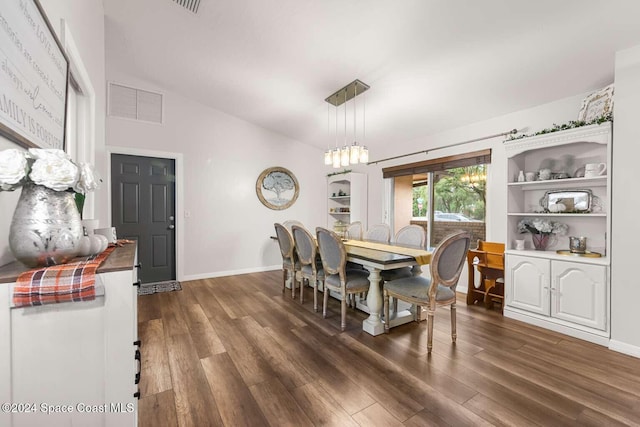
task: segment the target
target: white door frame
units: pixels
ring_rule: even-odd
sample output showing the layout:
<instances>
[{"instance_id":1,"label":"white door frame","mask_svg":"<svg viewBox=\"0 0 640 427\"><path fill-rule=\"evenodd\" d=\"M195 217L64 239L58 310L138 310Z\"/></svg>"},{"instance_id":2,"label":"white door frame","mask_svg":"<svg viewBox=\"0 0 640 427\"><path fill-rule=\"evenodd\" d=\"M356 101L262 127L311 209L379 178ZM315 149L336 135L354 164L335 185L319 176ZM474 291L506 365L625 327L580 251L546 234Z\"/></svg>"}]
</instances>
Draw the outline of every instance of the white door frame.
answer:
<instances>
[{"instance_id":1,"label":"white door frame","mask_svg":"<svg viewBox=\"0 0 640 427\"><path fill-rule=\"evenodd\" d=\"M175 175L176 179L175 184L175 242L176 280L182 281L184 276L184 237L183 228L185 224L183 212L184 212L183 179L184 174L183 161L183 153L178 153L117 146L106 146L107 158L107 180L108 223L112 224L111 211L112 213L111 186L111 154L119 154L148 157L172 159L175 161Z\"/></svg>"}]
</instances>

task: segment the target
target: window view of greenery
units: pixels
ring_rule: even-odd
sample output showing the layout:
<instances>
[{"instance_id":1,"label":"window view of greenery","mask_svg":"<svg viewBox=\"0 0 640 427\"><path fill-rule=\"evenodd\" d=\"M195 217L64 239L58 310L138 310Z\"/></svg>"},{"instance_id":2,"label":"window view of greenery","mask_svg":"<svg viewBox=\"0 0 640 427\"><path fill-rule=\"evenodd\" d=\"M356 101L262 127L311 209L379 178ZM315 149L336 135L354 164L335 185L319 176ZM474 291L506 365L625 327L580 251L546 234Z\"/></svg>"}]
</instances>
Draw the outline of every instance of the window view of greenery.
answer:
<instances>
[{"instance_id":1,"label":"window view of greenery","mask_svg":"<svg viewBox=\"0 0 640 427\"><path fill-rule=\"evenodd\" d=\"M439 221L485 221L486 165L473 166L456 168L434 173L436 182L434 189L435 201L434 220ZM428 217L428 183L423 179L414 181L413 194L413 218L421 218Z\"/></svg>"}]
</instances>

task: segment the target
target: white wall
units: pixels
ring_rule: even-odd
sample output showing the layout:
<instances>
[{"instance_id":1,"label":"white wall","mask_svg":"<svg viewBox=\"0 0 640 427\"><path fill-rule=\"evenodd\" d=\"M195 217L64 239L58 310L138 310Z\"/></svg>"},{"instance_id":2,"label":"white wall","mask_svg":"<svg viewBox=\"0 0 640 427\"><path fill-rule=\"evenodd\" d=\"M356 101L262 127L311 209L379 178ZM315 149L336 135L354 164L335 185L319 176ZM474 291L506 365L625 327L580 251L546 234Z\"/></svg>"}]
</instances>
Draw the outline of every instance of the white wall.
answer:
<instances>
[{"instance_id":1,"label":"white wall","mask_svg":"<svg viewBox=\"0 0 640 427\"><path fill-rule=\"evenodd\" d=\"M417 139L401 145L390 144L383 152L370 152L370 158L374 160L448 145L508 131L515 128L526 133L532 133L541 129L551 127L553 123L561 124L577 118L581 103L586 94L579 95L495 118L438 134ZM369 166L366 170L369 175L369 223L381 222L384 214L382 210L383 203L382 168L479 150L488 148L492 149L492 163L488 170L487 207L486 221L488 241L506 241L506 225L504 220L506 213L506 181L505 171L506 159L503 144L504 138L500 137L430 152L426 155L422 154Z\"/></svg>"},{"instance_id":2,"label":"white wall","mask_svg":"<svg viewBox=\"0 0 640 427\"><path fill-rule=\"evenodd\" d=\"M119 70L116 61L111 62L108 49L108 63L107 77L110 81L164 93L164 123L160 125L107 117L107 145L182 154L184 163L183 189L184 210L190 212L190 218L185 218L184 211L176 214L183 216L183 244L182 253L183 265L178 265L178 280L187 280L260 270L282 265L277 242L269 238L276 233L272 224L290 219L300 220L311 230L320 225L326 226L326 170L322 160L322 151L177 95L135 78ZM270 210L261 204L256 195L255 185L259 175L265 168L281 166L292 171L297 178L300 186L299 198L291 208L280 211Z\"/></svg>"},{"instance_id":3,"label":"white wall","mask_svg":"<svg viewBox=\"0 0 640 427\"><path fill-rule=\"evenodd\" d=\"M638 159L640 159L640 127L637 122L640 112L640 46L617 52L615 66L615 87L612 189L612 234L611 238L612 266L612 291L611 348L640 357L640 311L638 307L640 299L640 282L637 265L638 239L640 235L640 221L638 217L640 206L638 199Z\"/></svg>"},{"instance_id":4,"label":"white wall","mask_svg":"<svg viewBox=\"0 0 640 427\"><path fill-rule=\"evenodd\" d=\"M72 34L96 92L96 116L95 137L97 150L104 150L104 107L105 103L104 90L105 71L104 44L104 16L102 0L47 0L41 2L47 16L59 39L61 34L61 20L64 19ZM0 192L0 265L3 265L15 259L8 248L9 225L21 190L10 192ZM8 148L19 148L19 146L10 141L0 137L0 150ZM105 198L100 206L103 212L106 205ZM100 160L97 166L101 172L104 170ZM101 160L104 156L98 156Z\"/></svg>"}]
</instances>

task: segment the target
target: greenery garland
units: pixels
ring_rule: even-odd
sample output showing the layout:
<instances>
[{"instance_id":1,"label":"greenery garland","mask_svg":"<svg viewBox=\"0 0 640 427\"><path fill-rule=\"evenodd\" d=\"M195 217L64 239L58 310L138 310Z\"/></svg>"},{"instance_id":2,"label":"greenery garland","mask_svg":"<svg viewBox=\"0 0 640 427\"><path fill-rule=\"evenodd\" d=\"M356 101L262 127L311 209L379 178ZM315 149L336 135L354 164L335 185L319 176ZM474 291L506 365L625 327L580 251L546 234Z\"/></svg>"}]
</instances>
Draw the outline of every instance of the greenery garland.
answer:
<instances>
[{"instance_id":1,"label":"greenery garland","mask_svg":"<svg viewBox=\"0 0 640 427\"><path fill-rule=\"evenodd\" d=\"M551 133L590 125L598 124L598 125L609 121L613 121L613 117L612 113L607 113L599 117L588 122L580 120L576 121L570 121L566 123L559 125L555 124L555 122L551 128L544 129L535 133L531 134L524 134L516 136L511 135L508 140L508 141L520 139L528 137Z\"/></svg>"},{"instance_id":2,"label":"greenery garland","mask_svg":"<svg viewBox=\"0 0 640 427\"><path fill-rule=\"evenodd\" d=\"M327 178L328 177L341 174L346 174L351 172L353 170L349 169L345 169L342 171L340 171L332 173L327 174Z\"/></svg>"}]
</instances>

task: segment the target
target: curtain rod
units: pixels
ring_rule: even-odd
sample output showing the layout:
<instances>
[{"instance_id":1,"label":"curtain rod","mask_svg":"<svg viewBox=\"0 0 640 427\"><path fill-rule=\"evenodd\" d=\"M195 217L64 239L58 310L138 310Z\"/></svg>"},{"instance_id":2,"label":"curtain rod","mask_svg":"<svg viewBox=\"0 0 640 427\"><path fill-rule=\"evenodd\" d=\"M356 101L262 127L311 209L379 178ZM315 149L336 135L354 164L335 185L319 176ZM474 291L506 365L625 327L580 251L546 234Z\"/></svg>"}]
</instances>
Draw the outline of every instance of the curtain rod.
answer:
<instances>
[{"instance_id":1,"label":"curtain rod","mask_svg":"<svg viewBox=\"0 0 640 427\"><path fill-rule=\"evenodd\" d=\"M487 136L455 143L446 146L438 147L428 150L423 150L411 153L396 156L373 161L367 163L367 165L371 165L387 161L405 157L419 154L423 153L426 154L432 151L456 146L479 141L507 135L515 134L518 132L516 128L509 131Z\"/></svg>"}]
</instances>

